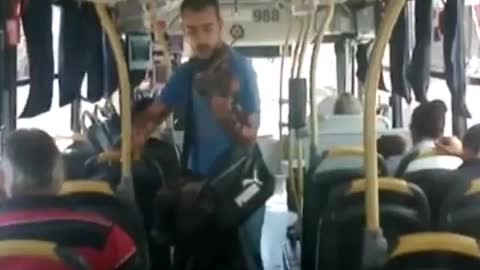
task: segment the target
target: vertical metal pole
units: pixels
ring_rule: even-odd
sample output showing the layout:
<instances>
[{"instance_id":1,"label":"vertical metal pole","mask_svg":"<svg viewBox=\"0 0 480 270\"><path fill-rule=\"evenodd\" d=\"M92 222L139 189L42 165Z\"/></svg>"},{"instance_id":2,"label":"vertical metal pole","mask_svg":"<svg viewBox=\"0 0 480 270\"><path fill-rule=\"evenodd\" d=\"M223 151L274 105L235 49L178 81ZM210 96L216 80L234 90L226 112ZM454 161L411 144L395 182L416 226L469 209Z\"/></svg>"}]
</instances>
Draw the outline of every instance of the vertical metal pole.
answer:
<instances>
[{"instance_id":1,"label":"vertical metal pole","mask_svg":"<svg viewBox=\"0 0 480 270\"><path fill-rule=\"evenodd\" d=\"M17 97L16 93L17 89L17 50L16 52L17 46L13 46L6 49L6 77L6 81L7 91L4 91L5 101L6 105L5 126L6 131L12 131L16 129L17 108L16 100L17 102Z\"/></svg>"},{"instance_id":2,"label":"vertical metal pole","mask_svg":"<svg viewBox=\"0 0 480 270\"><path fill-rule=\"evenodd\" d=\"M77 97L73 102L71 106L71 130L75 133L80 133L81 131L81 122L80 124L81 118L81 98L79 97Z\"/></svg>"},{"instance_id":3,"label":"vertical metal pole","mask_svg":"<svg viewBox=\"0 0 480 270\"><path fill-rule=\"evenodd\" d=\"M337 91L338 95L340 95L344 93L348 93L347 86L346 75L347 71L347 60L345 60L349 57L346 55L345 44L345 39L346 38L340 37L335 41L335 49L337 72L336 71L337 81Z\"/></svg>"},{"instance_id":4,"label":"vertical metal pole","mask_svg":"<svg viewBox=\"0 0 480 270\"><path fill-rule=\"evenodd\" d=\"M3 78L3 85L0 93L1 95L1 122L4 126L6 132L13 131L16 127L16 95L17 73L17 51L16 53L17 46L8 46L8 38L5 31L4 32L2 46L3 55L0 62L3 62L3 70L2 74ZM15 2L11 1L0 1L0 17L1 29L6 30L6 20L10 17L11 5Z\"/></svg>"},{"instance_id":5,"label":"vertical metal pole","mask_svg":"<svg viewBox=\"0 0 480 270\"><path fill-rule=\"evenodd\" d=\"M3 154L4 137L3 114L3 92L5 92L5 86L4 73L5 55L4 48L5 48L4 44L5 40L4 36L3 27L0 27L0 155ZM2 20L0 17L0 22L2 22Z\"/></svg>"},{"instance_id":6,"label":"vertical metal pole","mask_svg":"<svg viewBox=\"0 0 480 270\"><path fill-rule=\"evenodd\" d=\"M5 50L5 35L2 27L1 26L0 31L0 127L2 127L5 121L4 120L4 97L3 93L7 91L6 89L5 74L6 55Z\"/></svg>"}]
</instances>

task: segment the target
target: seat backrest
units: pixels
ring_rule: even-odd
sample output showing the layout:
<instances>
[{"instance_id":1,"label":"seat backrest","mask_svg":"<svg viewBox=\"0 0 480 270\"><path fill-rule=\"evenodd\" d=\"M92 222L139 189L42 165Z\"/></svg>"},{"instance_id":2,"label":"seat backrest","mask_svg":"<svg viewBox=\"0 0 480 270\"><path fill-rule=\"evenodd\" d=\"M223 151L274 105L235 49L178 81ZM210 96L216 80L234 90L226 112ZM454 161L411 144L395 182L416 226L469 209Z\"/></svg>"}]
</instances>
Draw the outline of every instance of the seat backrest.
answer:
<instances>
[{"instance_id":1,"label":"seat backrest","mask_svg":"<svg viewBox=\"0 0 480 270\"><path fill-rule=\"evenodd\" d=\"M150 153L145 151L140 160L134 160L132 166L132 170L135 199L143 218L145 227L149 232L153 225L154 215L153 205L155 197L160 188L168 185L165 172L164 167L169 167L168 165L164 165L159 162L154 153ZM121 177L121 163L120 161L121 155L120 151L108 151L100 154L87 162L86 169L89 173L89 179L102 179L107 181L115 189L119 184ZM170 164L170 167L175 166Z\"/></svg>"},{"instance_id":2,"label":"seat backrest","mask_svg":"<svg viewBox=\"0 0 480 270\"><path fill-rule=\"evenodd\" d=\"M436 154L434 149L427 149L429 150L418 151L414 151L406 155L402 160L396 173L396 177L401 177L406 174L429 170L454 170L458 168L464 161L460 158L455 156L439 154Z\"/></svg>"},{"instance_id":3,"label":"seat backrest","mask_svg":"<svg viewBox=\"0 0 480 270\"><path fill-rule=\"evenodd\" d=\"M437 155L431 151L419 152L408 156L404 159L408 161L402 161L399 170L401 171L405 167L402 178L419 186L424 191L427 196L432 209L432 218L434 221L438 220L441 204L449 189L451 180L447 176L448 173L458 168L462 164L463 160L457 157L445 155ZM401 172L396 173L401 175Z\"/></svg>"},{"instance_id":4,"label":"seat backrest","mask_svg":"<svg viewBox=\"0 0 480 270\"><path fill-rule=\"evenodd\" d=\"M324 212L323 217L317 224L317 269L333 269L344 270L361 268L362 262L365 221L365 193L367 185L365 178L335 187L330 194L327 207ZM378 182L380 205L379 211L382 229L384 235L388 242L393 242L402 234L428 230L430 216L427 198L420 188L403 180L392 178L380 178Z\"/></svg>"},{"instance_id":5,"label":"seat backrest","mask_svg":"<svg viewBox=\"0 0 480 270\"><path fill-rule=\"evenodd\" d=\"M356 131L350 130L344 130L344 128L339 128L341 129L320 131L319 130L318 137L319 146L318 151L324 151L340 147L346 147L344 146L352 147L364 144L363 143L363 128ZM408 138L410 137L408 129L387 129L383 130L377 130L377 137L384 135L397 135L401 136L406 139L408 145L409 145Z\"/></svg>"},{"instance_id":6,"label":"seat backrest","mask_svg":"<svg viewBox=\"0 0 480 270\"><path fill-rule=\"evenodd\" d=\"M24 197L4 201L0 209L0 240L33 240L54 242L63 247L68 248L84 258L93 269L110 269L117 265L117 267L132 267L138 255L136 245L132 238L124 230L114 223L97 214L78 211L75 210L70 201L60 197ZM63 256L68 255L62 252Z\"/></svg>"},{"instance_id":7,"label":"seat backrest","mask_svg":"<svg viewBox=\"0 0 480 270\"><path fill-rule=\"evenodd\" d=\"M99 214L125 230L132 238L136 244L138 252L138 257L136 260L137 267L148 267L149 263L148 245L147 236L143 224L142 217L136 207L117 198L110 186L107 182L100 180L68 180L63 185L60 193L72 206L77 211L86 212Z\"/></svg>"},{"instance_id":8,"label":"seat backrest","mask_svg":"<svg viewBox=\"0 0 480 270\"><path fill-rule=\"evenodd\" d=\"M85 169L85 164L87 160L96 154L95 150L92 146L87 143L80 142L76 142L66 149L62 154L63 159L65 168L65 174L67 179L79 179L87 177Z\"/></svg>"},{"instance_id":9,"label":"seat backrest","mask_svg":"<svg viewBox=\"0 0 480 270\"><path fill-rule=\"evenodd\" d=\"M39 269L60 270L90 270L90 268L83 258L75 254L71 251L65 248L57 246L55 243L46 241L28 240L4 240L0 242L0 269L7 270L21 269L22 270L35 270Z\"/></svg>"},{"instance_id":10,"label":"seat backrest","mask_svg":"<svg viewBox=\"0 0 480 270\"><path fill-rule=\"evenodd\" d=\"M475 179L467 183L463 182L459 182L458 185L452 185L452 189L446 197L442 205L439 216L438 224L439 230L468 235L477 239L480 237L480 230L478 226L480 219L480 179ZM458 179L451 179L451 181L455 181Z\"/></svg>"},{"instance_id":11,"label":"seat backrest","mask_svg":"<svg viewBox=\"0 0 480 270\"><path fill-rule=\"evenodd\" d=\"M433 269L449 270L466 269L479 269L480 265L480 250L477 240L460 234L423 232L405 235L401 236L396 243L391 247L390 258L386 265L383 269L388 270L399 270L410 269L414 270Z\"/></svg>"},{"instance_id":12,"label":"seat backrest","mask_svg":"<svg viewBox=\"0 0 480 270\"><path fill-rule=\"evenodd\" d=\"M363 115L333 115L325 117L321 120L319 126L319 131L336 131L340 130L349 131L363 131ZM387 130L391 128L391 124L388 118L381 116L377 116L377 130Z\"/></svg>"},{"instance_id":13,"label":"seat backrest","mask_svg":"<svg viewBox=\"0 0 480 270\"><path fill-rule=\"evenodd\" d=\"M313 269L315 262L315 239L310 236L315 235L317 224L326 206L329 194L333 187L347 183L355 179L364 177L364 166L363 157L364 153L362 148L350 148L338 148L323 152L321 155L313 157L304 184L304 204L303 208L302 239L302 264L304 269ZM386 168L382 158L379 156L379 169L380 175L386 175Z\"/></svg>"}]
</instances>

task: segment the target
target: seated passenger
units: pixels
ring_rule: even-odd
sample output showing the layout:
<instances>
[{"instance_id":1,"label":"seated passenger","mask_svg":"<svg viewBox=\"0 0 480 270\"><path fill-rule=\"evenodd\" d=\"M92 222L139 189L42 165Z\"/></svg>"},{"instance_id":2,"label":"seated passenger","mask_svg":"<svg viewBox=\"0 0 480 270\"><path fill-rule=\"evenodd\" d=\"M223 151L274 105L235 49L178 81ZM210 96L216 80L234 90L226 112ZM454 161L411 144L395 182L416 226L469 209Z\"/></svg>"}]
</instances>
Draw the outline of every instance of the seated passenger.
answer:
<instances>
[{"instance_id":1,"label":"seated passenger","mask_svg":"<svg viewBox=\"0 0 480 270\"><path fill-rule=\"evenodd\" d=\"M442 153L460 156L464 161L462 165L456 170L450 173L449 177L455 180L455 185L466 184L473 180L480 178L480 124L477 124L468 129L461 142L456 137L440 139L437 145L437 150Z\"/></svg>"},{"instance_id":2,"label":"seated passenger","mask_svg":"<svg viewBox=\"0 0 480 270\"><path fill-rule=\"evenodd\" d=\"M420 105L414 109L411 119L410 128L413 145L413 151L427 150L435 147L435 142L443 136L445 125L445 119L447 108L444 102L440 100L435 100Z\"/></svg>"},{"instance_id":3,"label":"seated passenger","mask_svg":"<svg viewBox=\"0 0 480 270\"><path fill-rule=\"evenodd\" d=\"M405 139L401 136L397 135L385 135L380 137L377 141L377 145L378 153L382 155L384 159L388 169L389 175L393 175L395 172L401 160L403 155L406 153L407 147Z\"/></svg>"},{"instance_id":4,"label":"seated passenger","mask_svg":"<svg viewBox=\"0 0 480 270\"><path fill-rule=\"evenodd\" d=\"M93 270L121 269L133 269L129 266L135 254L136 248L131 238L112 222L93 214L73 211L64 199L56 196L64 182L64 171L61 154L54 141L47 133L37 129L21 129L12 133L5 141L0 178L0 182L8 198L0 205L0 240L17 239L52 241L73 250L83 257Z\"/></svg>"},{"instance_id":5,"label":"seated passenger","mask_svg":"<svg viewBox=\"0 0 480 270\"><path fill-rule=\"evenodd\" d=\"M318 111L317 113L318 117L318 125L321 131L328 130L332 130L332 124L328 122L329 117L333 115L338 116L361 116L363 110L361 102L356 98L350 94L344 93L337 97L329 96L324 99L317 105ZM309 117L307 125L311 125L311 114ZM362 120L358 119L359 127L361 126L361 121ZM339 124L334 124L333 126L337 126Z\"/></svg>"},{"instance_id":6,"label":"seated passenger","mask_svg":"<svg viewBox=\"0 0 480 270\"><path fill-rule=\"evenodd\" d=\"M333 114L336 115L357 115L362 114L363 110L361 102L356 98L352 95L348 93L342 93L337 99L334 106Z\"/></svg>"}]
</instances>

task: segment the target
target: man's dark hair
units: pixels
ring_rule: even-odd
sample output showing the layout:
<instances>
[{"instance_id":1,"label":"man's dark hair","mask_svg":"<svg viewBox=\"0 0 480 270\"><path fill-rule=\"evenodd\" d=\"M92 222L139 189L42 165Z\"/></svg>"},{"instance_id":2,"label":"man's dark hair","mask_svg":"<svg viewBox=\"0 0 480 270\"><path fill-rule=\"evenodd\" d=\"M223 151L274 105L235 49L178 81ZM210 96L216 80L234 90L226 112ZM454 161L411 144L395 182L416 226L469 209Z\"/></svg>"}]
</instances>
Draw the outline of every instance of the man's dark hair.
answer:
<instances>
[{"instance_id":1,"label":"man's dark hair","mask_svg":"<svg viewBox=\"0 0 480 270\"><path fill-rule=\"evenodd\" d=\"M209 7L213 7L219 16L220 14L220 9L219 5L218 0L184 0L181 5L180 8L180 12L183 13L187 10L192 11L201 11Z\"/></svg>"},{"instance_id":2,"label":"man's dark hair","mask_svg":"<svg viewBox=\"0 0 480 270\"><path fill-rule=\"evenodd\" d=\"M476 154L480 152L480 123L469 128L463 138L463 147L470 150L471 151Z\"/></svg>"},{"instance_id":3,"label":"man's dark hair","mask_svg":"<svg viewBox=\"0 0 480 270\"><path fill-rule=\"evenodd\" d=\"M380 137L377 141L377 150L384 158L388 158L394 156L402 155L406 153L407 147L405 139L402 136L398 135L385 135Z\"/></svg>"},{"instance_id":4,"label":"man's dark hair","mask_svg":"<svg viewBox=\"0 0 480 270\"><path fill-rule=\"evenodd\" d=\"M444 102L440 100L435 100L420 105L414 110L411 118L411 122L410 127L412 132L420 139L437 139L443 136L445 125L445 117L447 112L447 108Z\"/></svg>"}]
</instances>

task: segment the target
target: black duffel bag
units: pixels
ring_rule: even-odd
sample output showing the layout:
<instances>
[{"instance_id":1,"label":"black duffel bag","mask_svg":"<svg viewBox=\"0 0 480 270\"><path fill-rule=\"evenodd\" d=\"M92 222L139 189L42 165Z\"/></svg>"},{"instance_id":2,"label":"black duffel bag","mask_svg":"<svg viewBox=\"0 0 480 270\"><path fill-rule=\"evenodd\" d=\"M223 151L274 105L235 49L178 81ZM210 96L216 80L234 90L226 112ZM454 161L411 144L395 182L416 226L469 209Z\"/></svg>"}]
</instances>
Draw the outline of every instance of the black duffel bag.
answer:
<instances>
[{"instance_id":1,"label":"black duffel bag","mask_svg":"<svg viewBox=\"0 0 480 270\"><path fill-rule=\"evenodd\" d=\"M171 202L169 211L174 210L175 224L170 224L169 228L175 228L176 234L183 239L199 233L207 228L219 231L230 231L236 229L256 211L265 205L266 201L271 197L274 191L275 180L263 160L259 147L255 145L247 149L238 146L228 151L218 159L215 167L219 168L215 177L204 179L186 177L179 181L180 184L175 191L168 191L168 195L163 197L160 204L167 205L165 197Z\"/></svg>"},{"instance_id":2,"label":"black duffel bag","mask_svg":"<svg viewBox=\"0 0 480 270\"><path fill-rule=\"evenodd\" d=\"M275 179L264 162L263 157L258 145L256 144L248 148L238 146L229 151L230 160L222 158L223 162L216 163L220 166L226 169L221 170L216 177L207 180L198 198L200 205L202 200L210 201L213 198L215 209L213 213L213 222L218 229L227 230L237 227L249 218L256 210L265 205L266 201L274 194Z\"/></svg>"}]
</instances>

